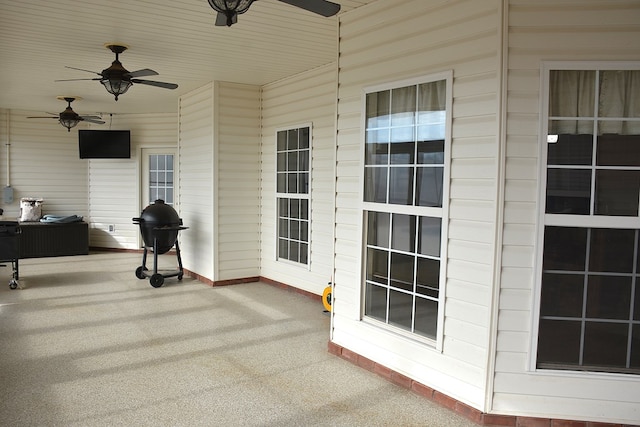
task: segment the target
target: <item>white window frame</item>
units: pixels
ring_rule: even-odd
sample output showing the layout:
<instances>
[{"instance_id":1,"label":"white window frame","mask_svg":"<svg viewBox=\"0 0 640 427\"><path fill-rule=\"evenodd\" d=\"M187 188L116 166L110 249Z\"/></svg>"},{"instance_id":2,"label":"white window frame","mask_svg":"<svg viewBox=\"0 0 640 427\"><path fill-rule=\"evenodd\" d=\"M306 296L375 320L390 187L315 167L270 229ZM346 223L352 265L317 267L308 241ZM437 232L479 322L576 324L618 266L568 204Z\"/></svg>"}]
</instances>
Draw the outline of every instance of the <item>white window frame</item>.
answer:
<instances>
[{"instance_id":1,"label":"white window frame","mask_svg":"<svg viewBox=\"0 0 640 427\"><path fill-rule=\"evenodd\" d=\"M449 70L413 78L364 87L362 93L361 109L362 113L361 129L360 166L359 198L361 202L360 217L360 243L361 247L360 262L360 296L359 317L360 321L413 341L418 341L442 353L443 345L446 291L447 251L451 160L453 85L453 71ZM367 94L415 85L430 83L443 80L446 82L446 115L444 147L442 208L402 205L368 202L364 201L366 131L366 100ZM441 218L441 227L440 260L438 306L436 339L434 340L364 315L365 303L367 232L367 223L366 216L369 211L383 212Z\"/></svg>"},{"instance_id":2,"label":"white window frame","mask_svg":"<svg viewBox=\"0 0 640 427\"><path fill-rule=\"evenodd\" d=\"M275 234L274 255L276 261L309 270L311 269L311 246L312 242L311 238L312 232L311 206L312 200L312 173L313 167L312 163L313 155L313 126L311 121L306 123L296 124L276 128L274 134L275 145L274 156L275 165L274 170L275 183L274 188L274 197L275 205L274 209L275 225ZM309 128L309 163L308 167L309 181L308 193L284 193L278 192L278 145L277 137L279 132L293 130L298 130L304 128ZM307 216L308 220L307 253L307 263L302 263L279 257L279 198L296 199L306 199L308 202L308 209Z\"/></svg>"},{"instance_id":3,"label":"white window frame","mask_svg":"<svg viewBox=\"0 0 640 427\"><path fill-rule=\"evenodd\" d=\"M531 330L528 360L528 372L549 375L581 377L581 378L606 377L626 378L633 377L633 374L591 371L542 369L537 367L537 359L542 283L542 272L545 226L553 226L591 228L621 228L640 229L640 215L636 217L610 217L603 215L576 215L546 214L547 166L547 138L549 127L549 79L551 70L640 70L640 61L543 61L540 68L540 106L539 141L538 210L536 225L536 231L533 294L533 300L531 316Z\"/></svg>"}]
</instances>

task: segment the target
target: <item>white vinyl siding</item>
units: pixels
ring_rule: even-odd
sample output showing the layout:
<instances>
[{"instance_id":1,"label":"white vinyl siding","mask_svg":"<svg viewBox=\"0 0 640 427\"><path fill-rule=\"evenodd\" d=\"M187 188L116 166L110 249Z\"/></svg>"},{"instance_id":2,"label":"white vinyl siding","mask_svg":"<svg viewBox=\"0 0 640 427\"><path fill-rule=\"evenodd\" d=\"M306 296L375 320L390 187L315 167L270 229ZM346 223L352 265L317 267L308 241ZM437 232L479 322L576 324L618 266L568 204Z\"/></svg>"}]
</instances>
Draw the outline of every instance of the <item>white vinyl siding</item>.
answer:
<instances>
[{"instance_id":1,"label":"white vinyl siding","mask_svg":"<svg viewBox=\"0 0 640 427\"><path fill-rule=\"evenodd\" d=\"M260 92L259 87L221 82L214 82L182 97L180 111L180 137L179 156L181 212L184 224L188 229L181 234L184 267L213 281L253 277L259 275L259 144Z\"/></svg>"},{"instance_id":2,"label":"white vinyl siding","mask_svg":"<svg viewBox=\"0 0 640 427\"><path fill-rule=\"evenodd\" d=\"M54 119L26 119L27 116L44 115L40 112L1 109L0 114L0 187L4 192L4 187L9 183L13 189L14 201L6 204L0 196L4 220L16 220L20 214L20 197L43 198L43 214L88 216L87 196L88 188L88 165L86 160L79 160L77 126L70 133ZM60 112L65 108L60 102Z\"/></svg>"},{"instance_id":3,"label":"white vinyl siding","mask_svg":"<svg viewBox=\"0 0 640 427\"><path fill-rule=\"evenodd\" d=\"M332 276L334 183L335 147L335 91L336 81L335 63L263 87L262 99L263 111L261 183L261 276L293 286L320 296ZM306 266L283 262L276 262L277 213L276 204L276 173L275 138L276 130L299 125L305 123L312 123L311 133L312 137L311 182L310 192L312 196L310 214L310 257Z\"/></svg>"},{"instance_id":4,"label":"white vinyl siding","mask_svg":"<svg viewBox=\"0 0 640 427\"><path fill-rule=\"evenodd\" d=\"M497 145L499 94L501 1L411 2L411 7L399 8L393 1L381 0L340 16L340 38L338 112L334 332L333 341L338 344L474 407L484 409L488 359L488 342L492 296L496 207ZM424 344L361 322L361 270L353 267L361 265L362 241L361 201L362 197L362 102L363 88L450 70L453 74L453 117L451 154L449 211L448 252L443 330L442 352Z\"/></svg>"},{"instance_id":5,"label":"white vinyl siding","mask_svg":"<svg viewBox=\"0 0 640 427\"><path fill-rule=\"evenodd\" d=\"M91 125L91 129L123 129L131 131L131 159L95 159L87 160L89 179L89 189L88 194L90 229L90 243L91 247L127 249L139 249L142 243L138 225L133 224L132 218L137 217L146 205L141 202L140 193L140 148L147 146L160 146L175 147L177 143L177 115L172 113L164 114L127 114L102 117L108 122L104 125ZM108 231L109 225L115 225L113 233Z\"/></svg>"},{"instance_id":6,"label":"white vinyl siding","mask_svg":"<svg viewBox=\"0 0 640 427\"><path fill-rule=\"evenodd\" d=\"M256 86L217 82L215 95L217 99L217 161L214 166L218 169L217 176L217 235L218 267L217 280L225 280L259 276L259 232L260 192L259 188L260 172L260 88Z\"/></svg>"},{"instance_id":7,"label":"white vinyl siding","mask_svg":"<svg viewBox=\"0 0 640 427\"><path fill-rule=\"evenodd\" d=\"M537 231L539 156L543 140L541 135L541 65L543 60L569 61L638 60L637 44L629 42L640 38L637 22L640 16L640 1L613 2L604 0L586 2L574 0L513 0L508 3L509 47L507 102L506 168L503 248L493 403L492 411L497 413L569 419L587 419L608 422L635 423L639 420L640 394L640 380L623 379L618 375L533 372L535 356L531 351L536 325L533 320L538 288L536 281L536 235Z\"/></svg>"},{"instance_id":8,"label":"white vinyl siding","mask_svg":"<svg viewBox=\"0 0 640 427\"><path fill-rule=\"evenodd\" d=\"M184 268L211 280L215 280L215 265L217 258L214 249L216 243L214 216L217 176L217 170L214 166L217 155L214 149L214 84L212 83L180 97L179 124L179 191L182 208L179 212L185 226L190 228L182 232L180 241Z\"/></svg>"}]
</instances>

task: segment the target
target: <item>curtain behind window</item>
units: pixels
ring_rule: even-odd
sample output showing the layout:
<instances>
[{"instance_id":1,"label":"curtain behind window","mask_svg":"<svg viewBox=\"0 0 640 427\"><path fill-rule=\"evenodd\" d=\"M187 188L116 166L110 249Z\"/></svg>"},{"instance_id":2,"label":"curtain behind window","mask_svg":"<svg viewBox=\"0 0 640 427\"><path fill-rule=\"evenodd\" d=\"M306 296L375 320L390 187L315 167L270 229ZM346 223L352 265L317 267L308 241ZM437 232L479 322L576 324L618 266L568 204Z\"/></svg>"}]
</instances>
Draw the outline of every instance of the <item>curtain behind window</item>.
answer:
<instances>
[{"instance_id":1,"label":"curtain behind window","mask_svg":"<svg viewBox=\"0 0 640 427\"><path fill-rule=\"evenodd\" d=\"M576 120L551 120L549 134L593 134L593 120L579 120L594 117L617 119L640 118L640 70L608 70L600 72L599 79L598 101L599 105L596 113L596 71L568 70L555 70L550 73L550 93L555 94L551 98L549 108L551 118L576 118ZM640 134L640 121L618 120L603 120L599 122L598 134Z\"/></svg>"}]
</instances>

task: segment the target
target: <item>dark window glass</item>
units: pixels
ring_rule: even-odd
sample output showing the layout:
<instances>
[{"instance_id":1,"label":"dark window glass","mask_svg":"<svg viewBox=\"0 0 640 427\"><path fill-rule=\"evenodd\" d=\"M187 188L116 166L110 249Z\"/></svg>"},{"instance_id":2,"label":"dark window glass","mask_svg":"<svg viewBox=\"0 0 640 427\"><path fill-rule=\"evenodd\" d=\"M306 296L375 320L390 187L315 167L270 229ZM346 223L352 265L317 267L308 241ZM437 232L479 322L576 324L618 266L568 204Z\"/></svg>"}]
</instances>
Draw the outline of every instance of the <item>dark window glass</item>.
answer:
<instances>
[{"instance_id":1,"label":"dark window glass","mask_svg":"<svg viewBox=\"0 0 640 427\"><path fill-rule=\"evenodd\" d=\"M297 174L295 173L287 173L287 193L297 193L298 183Z\"/></svg>"},{"instance_id":2,"label":"dark window glass","mask_svg":"<svg viewBox=\"0 0 640 427\"><path fill-rule=\"evenodd\" d=\"M412 323L413 303L413 299L412 295L392 290L389 290L389 323L406 330L411 330Z\"/></svg>"},{"instance_id":3,"label":"dark window glass","mask_svg":"<svg viewBox=\"0 0 640 427\"><path fill-rule=\"evenodd\" d=\"M308 150L298 151L298 160L299 170L304 171L308 171L309 169L309 157L310 153Z\"/></svg>"},{"instance_id":4,"label":"dark window glass","mask_svg":"<svg viewBox=\"0 0 640 427\"><path fill-rule=\"evenodd\" d=\"M289 237L288 225L289 223L287 219L280 219L279 222L279 237L281 237L285 238Z\"/></svg>"},{"instance_id":5,"label":"dark window glass","mask_svg":"<svg viewBox=\"0 0 640 427\"><path fill-rule=\"evenodd\" d=\"M295 241L291 240L293 241L289 241L289 252L290 250L289 256L289 260L296 262L300 261L299 251L300 253L299 242Z\"/></svg>"},{"instance_id":6,"label":"dark window glass","mask_svg":"<svg viewBox=\"0 0 640 427\"><path fill-rule=\"evenodd\" d=\"M391 286L408 291L414 291L414 268L415 258L413 255L409 255L397 253L391 253L391 273L390 277L391 281Z\"/></svg>"},{"instance_id":7,"label":"dark window glass","mask_svg":"<svg viewBox=\"0 0 640 427\"><path fill-rule=\"evenodd\" d=\"M279 239L279 257L286 259L288 259L289 255L288 246L288 240L284 239Z\"/></svg>"},{"instance_id":8,"label":"dark window glass","mask_svg":"<svg viewBox=\"0 0 640 427\"><path fill-rule=\"evenodd\" d=\"M420 254L435 257L440 257L441 238L442 218L426 217L419 217L419 229L418 252Z\"/></svg>"},{"instance_id":9,"label":"dark window glass","mask_svg":"<svg viewBox=\"0 0 640 427\"><path fill-rule=\"evenodd\" d=\"M571 134L558 135L558 141L555 143L547 143L548 154L547 163L549 165L591 165L593 152L593 134L587 134L573 135Z\"/></svg>"},{"instance_id":10,"label":"dark window glass","mask_svg":"<svg viewBox=\"0 0 640 427\"><path fill-rule=\"evenodd\" d=\"M593 322L587 322L585 326L584 351L584 357L583 364L587 366L608 367L618 367L622 368L626 367L627 348L628 338L628 324L624 324Z\"/></svg>"},{"instance_id":11,"label":"dark window glass","mask_svg":"<svg viewBox=\"0 0 640 427\"><path fill-rule=\"evenodd\" d=\"M277 176L277 192L281 193L285 193L286 191L286 174L284 173L278 173Z\"/></svg>"},{"instance_id":12,"label":"dark window glass","mask_svg":"<svg viewBox=\"0 0 640 427\"><path fill-rule=\"evenodd\" d=\"M554 270L585 271L585 262L587 242L587 230L580 228L550 227L545 227L544 240L544 251L543 268L545 271Z\"/></svg>"},{"instance_id":13,"label":"dark window glass","mask_svg":"<svg viewBox=\"0 0 640 427\"><path fill-rule=\"evenodd\" d=\"M591 229L591 236L590 254L589 265L589 270L593 272L598 272L631 273L633 268L633 260L635 236L635 231L626 229Z\"/></svg>"},{"instance_id":14,"label":"dark window glass","mask_svg":"<svg viewBox=\"0 0 640 427\"><path fill-rule=\"evenodd\" d=\"M603 134L598 136L597 143L597 165L604 166L640 166L640 135ZM616 122L621 129L625 128L626 122Z\"/></svg>"},{"instance_id":15,"label":"dark window glass","mask_svg":"<svg viewBox=\"0 0 640 427\"><path fill-rule=\"evenodd\" d=\"M640 324L634 324L633 327L632 339L631 348L631 358L630 368L640 368Z\"/></svg>"},{"instance_id":16,"label":"dark window glass","mask_svg":"<svg viewBox=\"0 0 640 427\"><path fill-rule=\"evenodd\" d=\"M440 261L426 258L417 258L417 276L416 293L434 298L438 298L439 292Z\"/></svg>"},{"instance_id":17,"label":"dark window glass","mask_svg":"<svg viewBox=\"0 0 640 427\"><path fill-rule=\"evenodd\" d=\"M302 149L306 149L310 148L310 130L309 126L304 128L300 128L299 131L299 148Z\"/></svg>"},{"instance_id":18,"label":"dark window glass","mask_svg":"<svg viewBox=\"0 0 640 427\"><path fill-rule=\"evenodd\" d=\"M573 274L560 274L544 273L542 280L541 303L541 316L582 317L582 311L584 296L584 284L585 276Z\"/></svg>"},{"instance_id":19,"label":"dark window glass","mask_svg":"<svg viewBox=\"0 0 640 427\"><path fill-rule=\"evenodd\" d=\"M395 167L390 169L389 190L389 203L393 204L408 205L413 205L413 167Z\"/></svg>"},{"instance_id":20,"label":"dark window glass","mask_svg":"<svg viewBox=\"0 0 640 427\"><path fill-rule=\"evenodd\" d=\"M367 122L366 124L367 128L377 128L390 126L390 100L391 92L387 90L379 92L366 94L366 116Z\"/></svg>"},{"instance_id":21,"label":"dark window glass","mask_svg":"<svg viewBox=\"0 0 640 427\"><path fill-rule=\"evenodd\" d=\"M438 302L422 298L416 297L415 318L415 331L419 334L434 339L436 338L437 329L438 307Z\"/></svg>"},{"instance_id":22,"label":"dark window glass","mask_svg":"<svg viewBox=\"0 0 640 427\"><path fill-rule=\"evenodd\" d=\"M638 216L638 209L640 185L640 171L612 170L597 170L596 175L595 202L595 215L624 216Z\"/></svg>"},{"instance_id":23,"label":"dark window glass","mask_svg":"<svg viewBox=\"0 0 640 427\"><path fill-rule=\"evenodd\" d=\"M547 172L546 213L565 214L577 214L588 215L590 212L591 178L591 170L559 169L553 169L549 168Z\"/></svg>"},{"instance_id":24,"label":"dark window glass","mask_svg":"<svg viewBox=\"0 0 640 427\"><path fill-rule=\"evenodd\" d=\"M303 264L307 264L308 262L308 245L300 242L299 247L300 253L299 262Z\"/></svg>"},{"instance_id":25,"label":"dark window glass","mask_svg":"<svg viewBox=\"0 0 640 427\"><path fill-rule=\"evenodd\" d=\"M603 276L596 276L590 275L587 289L586 318L613 319L620 319L624 320L629 319L629 315L631 306L631 277Z\"/></svg>"},{"instance_id":26,"label":"dark window glass","mask_svg":"<svg viewBox=\"0 0 640 427\"><path fill-rule=\"evenodd\" d=\"M386 321L387 303L387 288L382 287L367 283L365 287L365 314L371 317L382 321Z\"/></svg>"},{"instance_id":27,"label":"dark window glass","mask_svg":"<svg viewBox=\"0 0 640 427\"><path fill-rule=\"evenodd\" d=\"M417 167L416 198L415 205L419 206L434 207L442 207L443 199L443 173L444 169L441 167Z\"/></svg>"},{"instance_id":28,"label":"dark window glass","mask_svg":"<svg viewBox=\"0 0 640 427\"><path fill-rule=\"evenodd\" d=\"M291 129L287 131L287 150L295 150L299 148L298 135L299 134L298 129Z\"/></svg>"},{"instance_id":29,"label":"dark window glass","mask_svg":"<svg viewBox=\"0 0 640 427\"><path fill-rule=\"evenodd\" d=\"M368 212L368 221L367 244L369 245L381 247L389 247L390 213L376 212Z\"/></svg>"},{"instance_id":30,"label":"dark window glass","mask_svg":"<svg viewBox=\"0 0 640 427\"><path fill-rule=\"evenodd\" d=\"M300 218L305 220L309 220L309 200L307 199L300 199L300 207L301 205L300 212Z\"/></svg>"},{"instance_id":31,"label":"dark window glass","mask_svg":"<svg viewBox=\"0 0 640 427\"><path fill-rule=\"evenodd\" d=\"M309 192L309 177L310 179L309 173L304 172L306 173L299 173L298 176L298 193L301 194L308 194Z\"/></svg>"},{"instance_id":32,"label":"dark window glass","mask_svg":"<svg viewBox=\"0 0 640 427\"><path fill-rule=\"evenodd\" d=\"M300 216L300 208L299 199L289 199L289 206L290 206L289 210L290 214L290 218L299 218Z\"/></svg>"},{"instance_id":33,"label":"dark window glass","mask_svg":"<svg viewBox=\"0 0 640 427\"><path fill-rule=\"evenodd\" d=\"M371 248L367 248L367 275L366 280L373 281L383 284L388 284L389 273L388 272L388 260L389 252Z\"/></svg>"},{"instance_id":34,"label":"dark window glass","mask_svg":"<svg viewBox=\"0 0 640 427\"><path fill-rule=\"evenodd\" d=\"M298 169L298 152L294 151L287 153L287 170L290 171L297 171Z\"/></svg>"},{"instance_id":35,"label":"dark window glass","mask_svg":"<svg viewBox=\"0 0 640 427\"><path fill-rule=\"evenodd\" d=\"M416 222L416 216L400 214L394 214L393 218L391 248L394 249L407 252L415 252Z\"/></svg>"},{"instance_id":36,"label":"dark window glass","mask_svg":"<svg viewBox=\"0 0 640 427\"><path fill-rule=\"evenodd\" d=\"M561 321L541 319L539 327L538 352L537 358L538 363L547 364L564 364L576 365L579 363L580 351L581 321Z\"/></svg>"},{"instance_id":37,"label":"dark window glass","mask_svg":"<svg viewBox=\"0 0 640 427\"><path fill-rule=\"evenodd\" d=\"M367 202L386 203L387 199L387 168L373 168L369 167L365 169L365 177L364 200Z\"/></svg>"},{"instance_id":38,"label":"dark window glass","mask_svg":"<svg viewBox=\"0 0 640 427\"><path fill-rule=\"evenodd\" d=\"M418 144L418 155L417 164L444 164L444 140L437 140L433 141L420 141Z\"/></svg>"},{"instance_id":39,"label":"dark window glass","mask_svg":"<svg viewBox=\"0 0 640 427\"><path fill-rule=\"evenodd\" d=\"M387 165L389 157L388 153L389 147L389 143L387 142L377 143L379 142L372 142L368 140L365 146L365 165ZM369 131L370 133L375 131ZM373 139L373 136L369 137Z\"/></svg>"},{"instance_id":40,"label":"dark window glass","mask_svg":"<svg viewBox=\"0 0 640 427\"><path fill-rule=\"evenodd\" d=\"M287 142L287 133L284 131L281 131L277 132L277 151L282 151L286 150Z\"/></svg>"},{"instance_id":41,"label":"dark window glass","mask_svg":"<svg viewBox=\"0 0 640 427\"><path fill-rule=\"evenodd\" d=\"M390 164L410 165L414 165L415 151L415 142L411 141L407 142L403 141L404 142L394 142L390 145L391 149L390 158Z\"/></svg>"}]
</instances>

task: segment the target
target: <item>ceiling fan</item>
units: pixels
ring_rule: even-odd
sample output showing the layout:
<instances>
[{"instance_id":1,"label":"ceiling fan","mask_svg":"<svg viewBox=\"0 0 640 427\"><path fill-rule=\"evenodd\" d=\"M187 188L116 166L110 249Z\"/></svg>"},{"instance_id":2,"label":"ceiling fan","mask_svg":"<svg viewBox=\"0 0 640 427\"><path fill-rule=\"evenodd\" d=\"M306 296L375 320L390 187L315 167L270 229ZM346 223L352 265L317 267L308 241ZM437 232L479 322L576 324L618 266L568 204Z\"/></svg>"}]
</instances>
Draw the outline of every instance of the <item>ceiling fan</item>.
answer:
<instances>
[{"instance_id":1,"label":"ceiling fan","mask_svg":"<svg viewBox=\"0 0 640 427\"><path fill-rule=\"evenodd\" d=\"M68 103L67 108L62 112L58 114L52 113L46 113L51 115L49 116L32 116L26 118L48 118L57 119L61 125L65 127L70 133L70 129L75 126L81 121L98 124L104 124L105 122L101 120L101 117L94 115L80 115L73 111L70 104L75 100L81 100L82 98L78 97L62 96L58 96L57 99L65 101Z\"/></svg>"},{"instance_id":2,"label":"ceiling fan","mask_svg":"<svg viewBox=\"0 0 640 427\"><path fill-rule=\"evenodd\" d=\"M247 11L252 3L257 0L208 0L209 5L217 12L215 26L230 26L237 22L237 16ZM278 0L291 5L318 14L325 17L329 17L338 13L341 7L340 4L325 0Z\"/></svg>"},{"instance_id":3,"label":"ceiling fan","mask_svg":"<svg viewBox=\"0 0 640 427\"><path fill-rule=\"evenodd\" d=\"M65 67L68 68L88 72L96 74L101 77L89 79L78 79L56 80L57 81L65 81L96 80L103 84L107 91L115 96L117 102L119 95L124 93L134 84L142 84L169 89L176 89L179 85L172 83L160 82L156 81L139 79L139 77L158 75L156 71L149 69L143 69L131 72L125 69L119 60L119 55L129 47L122 44L106 43L105 47L112 51L115 55L115 59L110 66L99 73L89 70L71 67Z\"/></svg>"}]
</instances>

